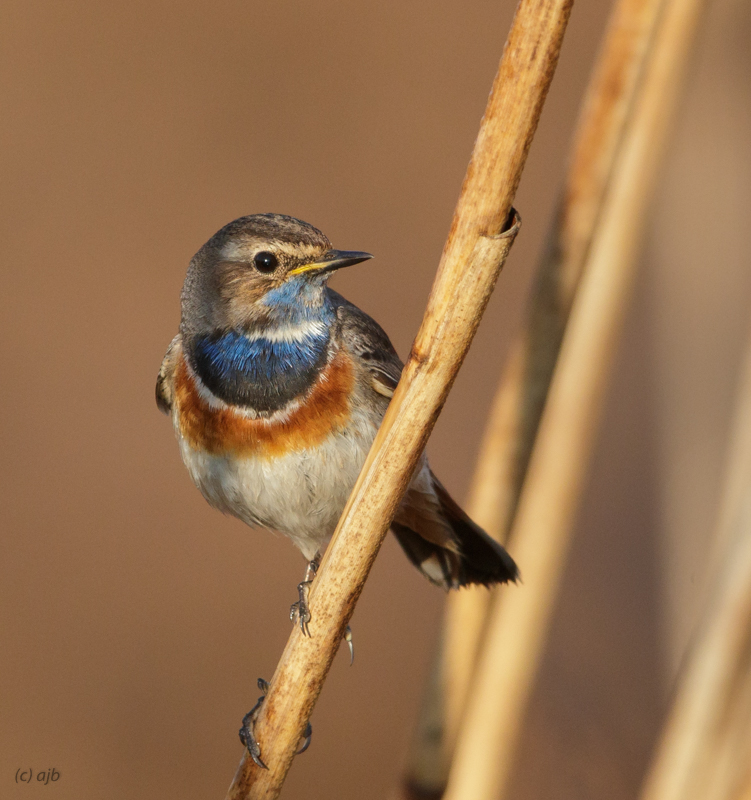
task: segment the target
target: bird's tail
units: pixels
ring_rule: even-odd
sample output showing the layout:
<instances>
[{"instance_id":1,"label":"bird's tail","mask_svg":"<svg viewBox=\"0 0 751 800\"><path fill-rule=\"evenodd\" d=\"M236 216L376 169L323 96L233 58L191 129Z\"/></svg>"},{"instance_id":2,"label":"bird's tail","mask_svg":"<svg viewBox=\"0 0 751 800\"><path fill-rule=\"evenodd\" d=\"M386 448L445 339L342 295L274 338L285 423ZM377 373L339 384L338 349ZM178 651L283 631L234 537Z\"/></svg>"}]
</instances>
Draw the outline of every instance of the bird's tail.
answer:
<instances>
[{"instance_id":1,"label":"bird's tail","mask_svg":"<svg viewBox=\"0 0 751 800\"><path fill-rule=\"evenodd\" d=\"M519 572L511 556L461 509L434 475L426 468L431 484L429 493L414 486L407 494L392 526L394 534L410 560L430 581L447 589L473 584L490 585L518 580Z\"/></svg>"}]
</instances>

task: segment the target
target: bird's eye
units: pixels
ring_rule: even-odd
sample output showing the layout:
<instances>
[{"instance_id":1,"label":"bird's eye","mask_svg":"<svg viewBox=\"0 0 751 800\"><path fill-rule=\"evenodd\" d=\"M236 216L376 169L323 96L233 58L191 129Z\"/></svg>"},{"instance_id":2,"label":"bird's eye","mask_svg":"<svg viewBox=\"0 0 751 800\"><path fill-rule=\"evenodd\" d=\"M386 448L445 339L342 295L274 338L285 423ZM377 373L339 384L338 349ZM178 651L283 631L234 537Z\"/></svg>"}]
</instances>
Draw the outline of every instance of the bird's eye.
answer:
<instances>
[{"instance_id":1,"label":"bird's eye","mask_svg":"<svg viewBox=\"0 0 751 800\"><path fill-rule=\"evenodd\" d=\"M257 270L262 273L271 273L278 267L278 258L272 253L267 251L263 251L256 254L254 258L254 264Z\"/></svg>"}]
</instances>

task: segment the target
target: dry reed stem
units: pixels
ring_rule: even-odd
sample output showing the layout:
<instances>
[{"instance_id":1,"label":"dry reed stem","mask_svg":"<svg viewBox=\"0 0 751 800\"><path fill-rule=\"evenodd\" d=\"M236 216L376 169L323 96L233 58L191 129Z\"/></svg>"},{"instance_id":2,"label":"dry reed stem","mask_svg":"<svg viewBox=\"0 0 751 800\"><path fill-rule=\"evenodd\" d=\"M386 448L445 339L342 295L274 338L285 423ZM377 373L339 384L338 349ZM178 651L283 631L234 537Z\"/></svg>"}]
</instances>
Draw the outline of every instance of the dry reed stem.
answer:
<instances>
[{"instance_id":1,"label":"dry reed stem","mask_svg":"<svg viewBox=\"0 0 751 800\"><path fill-rule=\"evenodd\" d=\"M472 517L502 543L508 536L576 290L598 220L603 198L652 41L653 34L664 0L620 0L613 7L604 40L583 102L560 204L524 328L513 345L491 412L475 474L468 511ZM485 623L491 595L484 589L472 588L448 597L443 648L445 701L444 753L447 763L453 750Z\"/></svg>"},{"instance_id":2,"label":"dry reed stem","mask_svg":"<svg viewBox=\"0 0 751 800\"><path fill-rule=\"evenodd\" d=\"M305 637L295 628L282 655L254 728L268 769L259 769L245 753L226 797L230 798L277 798L304 729L375 556L476 329L519 223L513 218L511 230L502 234L557 60L573 0L522 0L517 10L480 129L425 315L401 380L311 590L311 637Z\"/></svg>"},{"instance_id":3,"label":"dry reed stem","mask_svg":"<svg viewBox=\"0 0 751 800\"><path fill-rule=\"evenodd\" d=\"M737 665L733 678L732 697L726 705L720 727L715 734L715 741L709 743L708 752L702 760L707 766L692 783L692 794L685 800L735 800L751 772L751 671L747 652L744 664Z\"/></svg>"},{"instance_id":4,"label":"dry reed stem","mask_svg":"<svg viewBox=\"0 0 751 800\"><path fill-rule=\"evenodd\" d=\"M573 306L512 529L514 555L521 566L524 590L495 596L465 717L461 726L445 797L449 800L493 800L505 796L519 732L551 618L600 413L606 382L634 277L636 261L654 175L699 16L699 0L668 0L658 23L654 45L633 112L629 120Z\"/></svg>"},{"instance_id":5,"label":"dry reed stem","mask_svg":"<svg viewBox=\"0 0 751 800\"><path fill-rule=\"evenodd\" d=\"M583 102L561 200L523 330L514 343L492 407L474 477L468 511L475 520L500 542L506 542L576 289L597 222L603 198L646 59L663 0L618 0L613 7L600 52ZM409 785L439 793L443 788L487 616L490 594L484 589L472 587L448 597L444 633L441 648L421 710L407 772Z\"/></svg>"},{"instance_id":6,"label":"dry reed stem","mask_svg":"<svg viewBox=\"0 0 751 800\"><path fill-rule=\"evenodd\" d=\"M688 658L651 767L640 800L735 800L742 792L743 783L749 781L751 766L751 341L746 358L735 421L730 434L730 453L715 540L720 547L721 563L715 571L712 594Z\"/></svg>"}]
</instances>

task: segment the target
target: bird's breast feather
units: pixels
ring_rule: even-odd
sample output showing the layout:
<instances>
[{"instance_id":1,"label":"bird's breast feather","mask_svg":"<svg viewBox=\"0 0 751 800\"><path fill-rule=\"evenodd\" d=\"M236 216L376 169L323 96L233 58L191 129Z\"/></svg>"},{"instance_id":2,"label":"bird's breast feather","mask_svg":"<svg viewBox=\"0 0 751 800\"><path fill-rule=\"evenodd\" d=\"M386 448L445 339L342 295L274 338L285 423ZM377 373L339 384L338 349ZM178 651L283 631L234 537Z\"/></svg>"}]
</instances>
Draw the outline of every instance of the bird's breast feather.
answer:
<instances>
[{"instance_id":1,"label":"bird's breast feather","mask_svg":"<svg viewBox=\"0 0 751 800\"><path fill-rule=\"evenodd\" d=\"M354 382L354 371L351 357L343 350L339 350L324 368L310 391L289 406L291 410L273 414L269 417L254 417L225 403L211 403L203 396L197 384L198 380L182 356L175 374L176 423L180 435L192 448L215 455L232 455L252 457L271 458L282 456L289 452L312 448L320 444L329 436L346 426L350 418L350 403Z\"/></svg>"}]
</instances>

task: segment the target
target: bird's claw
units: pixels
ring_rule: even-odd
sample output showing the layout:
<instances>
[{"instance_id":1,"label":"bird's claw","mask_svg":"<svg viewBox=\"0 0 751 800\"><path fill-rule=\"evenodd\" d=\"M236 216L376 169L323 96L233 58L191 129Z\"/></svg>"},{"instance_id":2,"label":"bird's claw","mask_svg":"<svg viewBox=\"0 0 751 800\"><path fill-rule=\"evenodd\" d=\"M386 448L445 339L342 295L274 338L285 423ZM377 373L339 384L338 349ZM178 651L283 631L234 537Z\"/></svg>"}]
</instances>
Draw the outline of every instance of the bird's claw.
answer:
<instances>
[{"instance_id":1,"label":"bird's claw","mask_svg":"<svg viewBox=\"0 0 751 800\"><path fill-rule=\"evenodd\" d=\"M268 766L263 761L260 756L260 747L254 735L253 726L256 716L268 693L269 685L264 679L258 678L258 686L262 693L254 706L243 718L241 727L239 731L239 737L255 764L261 768L268 770ZM311 743L312 733L312 725L308 722L301 738L302 744L295 753L300 754L306 751Z\"/></svg>"},{"instance_id":2,"label":"bird's claw","mask_svg":"<svg viewBox=\"0 0 751 800\"><path fill-rule=\"evenodd\" d=\"M298 588L299 600L291 605L290 610L290 620L298 623L304 636L310 636L309 623L311 619L311 615L308 603L308 599L310 588L312 581L307 580L298 584Z\"/></svg>"},{"instance_id":3,"label":"bird's claw","mask_svg":"<svg viewBox=\"0 0 751 800\"><path fill-rule=\"evenodd\" d=\"M307 637L311 636L309 625L311 615L308 602L311 585L319 567L319 560L315 559L308 564L304 581L297 586L299 597L298 601L292 604L290 608L290 620L298 623L302 634ZM350 666L354 660L354 648L351 628L348 624L342 637L347 644L350 656ZM299 752L303 752L309 744L305 744Z\"/></svg>"},{"instance_id":4,"label":"bird's claw","mask_svg":"<svg viewBox=\"0 0 751 800\"><path fill-rule=\"evenodd\" d=\"M350 657L350 665L352 666L354 659L354 649L352 632L351 627L347 624L343 638L347 644L349 649Z\"/></svg>"},{"instance_id":5,"label":"bird's claw","mask_svg":"<svg viewBox=\"0 0 751 800\"><path fill-rule=\"evenodd\" d=\"M296 752L298 755L306 751L310 745L312 737L312 725L308 722L301 738L302 744Z\"/></svg>"},{"instance_id":6,"label":"bird's claw","mask_svg":"<svg viewBox=\"0 0 751 800\"><path fill-rule=\"evenodd\" d=\"M260 747L255 737L253 727L255 719L268 691L268 684L264 679L258 678L258 686L262 693L253 707L243 718L241 727L239 731L239 737L255 764L262 769L269 769L263 761L260 756Z\"/></svg>"},{"instance_id":7,"label":"bird's claw","mask_svg":"<svg viewBox=\"0 0 751 800\"><path fill-rule=\"evenodd\" d=\"M290 611L290 618L293 622L297 621L304 636L310 637L309 623L311 619L311 615L308 603L309 594L313 579L317 573L320 561L319 556L316 556L313 560L309 562L306 571L304 581L299 584L297 588L299 597L298 601L292 604Z\"/></svg>"}]
</instances>

